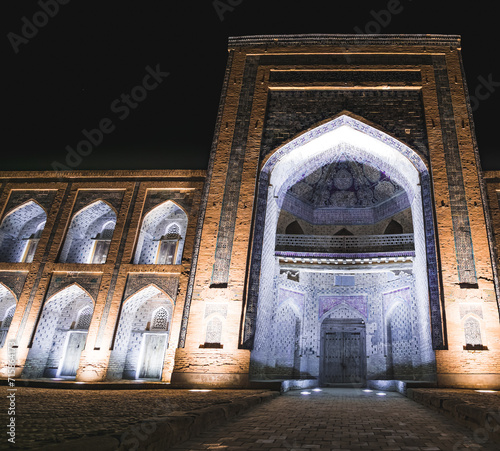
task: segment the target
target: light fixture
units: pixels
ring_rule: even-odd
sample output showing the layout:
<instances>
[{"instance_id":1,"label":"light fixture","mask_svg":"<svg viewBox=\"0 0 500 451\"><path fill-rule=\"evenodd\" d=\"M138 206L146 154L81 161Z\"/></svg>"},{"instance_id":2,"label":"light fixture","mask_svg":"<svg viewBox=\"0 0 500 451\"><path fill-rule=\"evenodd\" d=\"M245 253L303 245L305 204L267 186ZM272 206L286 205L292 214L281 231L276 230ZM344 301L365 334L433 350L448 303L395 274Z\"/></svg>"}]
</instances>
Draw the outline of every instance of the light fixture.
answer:
<instances>
[{"instance_id":1,"label":"light fixture","mask_svg":"<svg viewBox=\"0 0 500 451\"><path fill-rule=\"evenodd\" d=\"M319 388L315 388L311 391L318 392L320 392L323 391Z\"/></svg>"},{"instance_id":2,"label":"light fixture","mask_svg":"<svg viewBox=\"0 0 500 451\"><path fill-rule=\"evenodd\" d=\"M304 395L309 395L312 393L307 391L302 391L301 394Z\"/></svg>"},{"instance_id":3,"label":"light fixture","mask_svg":"<svg viewBox=\"0 0 500 451\"><path fill-rule=\"evenodd\" d=\"M372 393L374 391L370 389L364 389L363 392L370 393Z\"/></svg>"},{"instance_id":4,"label":"light fixture","mask_svg":"<svg viewBox=\"0 0 500 451\"><path fill-rule=\"evenodd\" d=\"M475 390L476 392L483 393L497 393L497 391L493 390Z\"/></svg>"},{"instance_id":5,"label":"light fixture","mask_svg":"<svg viewBox=\"0 0 500 451\"><path fill-rule=\"evenodd\" d=\"M377 392L379 393L376 393L376 395L381 396L386 396L386 393L381 392Z\"/></svg>"},{"instance_id":6,"label":"light fixture","mask_svg":"<svg viewBox=\"0 0 500 451\"><path fill-rule=\"evenodd\" d=\"M191 389L188 391L195 392L209 392L213 390L208 389Z\"/></svg>"}]
</instances>

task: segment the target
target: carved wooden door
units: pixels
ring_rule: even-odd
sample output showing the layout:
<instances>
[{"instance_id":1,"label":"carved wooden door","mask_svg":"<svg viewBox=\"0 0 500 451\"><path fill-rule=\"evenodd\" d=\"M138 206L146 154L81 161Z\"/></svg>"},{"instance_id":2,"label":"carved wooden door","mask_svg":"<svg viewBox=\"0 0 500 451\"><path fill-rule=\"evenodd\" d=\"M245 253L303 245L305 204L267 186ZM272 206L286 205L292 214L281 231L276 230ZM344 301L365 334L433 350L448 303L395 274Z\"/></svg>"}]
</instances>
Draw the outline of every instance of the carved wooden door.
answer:
<instances>
[{"instance_id":1,"label":"carved wooden door","mask_svg":"<svg viewBox=\"0 0 500 451\"><path fill-rule=\"evenodd\" d=\"M364 335L364 326L342 325L343 326L331 324L323 333L323 362L322 383L329 384L363 383L365 378L364 369L365 352Z\"/></svg>"}]
</instances>

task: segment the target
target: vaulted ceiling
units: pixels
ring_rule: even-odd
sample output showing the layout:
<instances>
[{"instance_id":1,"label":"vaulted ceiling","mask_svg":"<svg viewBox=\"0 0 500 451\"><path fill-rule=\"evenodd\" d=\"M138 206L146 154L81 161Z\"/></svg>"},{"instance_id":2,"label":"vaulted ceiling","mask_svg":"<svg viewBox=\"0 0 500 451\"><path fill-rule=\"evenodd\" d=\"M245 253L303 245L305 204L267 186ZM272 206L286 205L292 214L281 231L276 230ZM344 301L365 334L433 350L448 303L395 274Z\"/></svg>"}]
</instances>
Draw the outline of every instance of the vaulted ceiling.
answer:
<instances>
[{"instance_id":1,"label":"vaulted ceiling","mask_svg":"<svg viewBox=\"0 0 500 451\"><path fill-rule=\"evenodd\" d=\"M329 164L319 168L291 187L286 194L283 205L285 210L312 223L320 224L335 223L353 224L358 223L373 223L402 211L410 206L405 190L385 173L374 167L362 162L343 159Z\"/></svg>"},{"instance_id":2,"label":"vaulted ceiling","mask_svg":"<svg viewBox=\"0 0 500 451\"><path fill-rule=\"evenodd\" d=\"M373 207L401 194L405 191L384 173L369 165L353 161L343 161L329 164L318 169L296 184L289 190L289 194L306 203L318 208L324 207L345 208L358 208Z\"/></svg>"}]
</instances>

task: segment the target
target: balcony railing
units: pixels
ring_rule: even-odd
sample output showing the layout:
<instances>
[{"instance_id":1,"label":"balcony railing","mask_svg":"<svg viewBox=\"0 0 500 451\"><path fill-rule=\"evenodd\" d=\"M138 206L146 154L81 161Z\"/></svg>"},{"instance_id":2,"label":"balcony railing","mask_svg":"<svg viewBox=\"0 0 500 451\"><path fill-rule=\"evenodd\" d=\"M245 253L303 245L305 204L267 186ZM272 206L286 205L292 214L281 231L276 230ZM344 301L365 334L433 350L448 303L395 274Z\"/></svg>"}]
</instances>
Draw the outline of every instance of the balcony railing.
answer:
<instances>
[{"instance_id":1,"label":"balcony railing","mask_svg":"<svg viewBox=\"0 0 500 451\"><path fill-rule=\"evenodd\" d=\"M378 235L348 236L329 236L307 235L284 235L278 234L276 240L276 251L291 252L338 253L344 254L379 253L409 251L414 251L414 234Z\"/></svg>"}]
</instances>

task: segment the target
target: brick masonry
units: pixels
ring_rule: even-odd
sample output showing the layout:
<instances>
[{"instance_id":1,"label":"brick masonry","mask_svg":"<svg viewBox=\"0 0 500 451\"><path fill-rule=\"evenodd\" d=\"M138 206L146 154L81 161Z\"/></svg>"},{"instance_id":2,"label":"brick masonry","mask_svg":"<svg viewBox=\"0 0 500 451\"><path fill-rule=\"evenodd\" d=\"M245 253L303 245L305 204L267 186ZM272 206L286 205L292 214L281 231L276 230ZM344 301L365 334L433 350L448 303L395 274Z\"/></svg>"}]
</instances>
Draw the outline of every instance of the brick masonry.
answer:
<instances>
[{"instance_id":1,"label":"brick masonry","mask_svg":"<svg viewBox=\"0 0 500 451\"><path fill-rule=\"evenodd\" d=\"M17 340L17 376L31 374L37 377L59 372L68 340L83 309L91 308L92 316L75 376L78 381L131 378L145 362L142 344L154 339L154 313L163 307L168 323L165 338L161 378L179 385L243 386L253 370L257 374L280 372L284 376L319 376L320 321L363 318L366 323L366 355L372 359L366 367L368 377L435 377L441 385L500 387L500 329L496 294L498 243L498 173L488 173L483 182L462 66L459 38L451 36L309 36L232 38L208 171L97 171L62 173L2 173L0 200L0 321L7 320L3 340ZM353 265L355 272L317 269L310 260L295 268L274 254L276 237L295 219L307 235L333 235L343 228L356 235L382 235L392 219L415 238L410 262L378 262L379 278ZM331 221L332 211L312 211L302 200L285 194L314 171L332 162L332 157L345 166L350 162L380 170L400 196L362 212L346 211ZM373 147L384 146L385 155L347 143L302 161L300 169L288 162L310 143L340 129L372 140ZM179 233L171 264L157 264L162 242ZM109 244L101 263L91 263L99 237L107 236ZM25 258L28 240L36 240L32 262ZM8 356L4 345L0 355L4 368ZM391 344L386 336L398 337ZM409 367L420 369L409 375Z\"/></svg>"}]
</instances>

